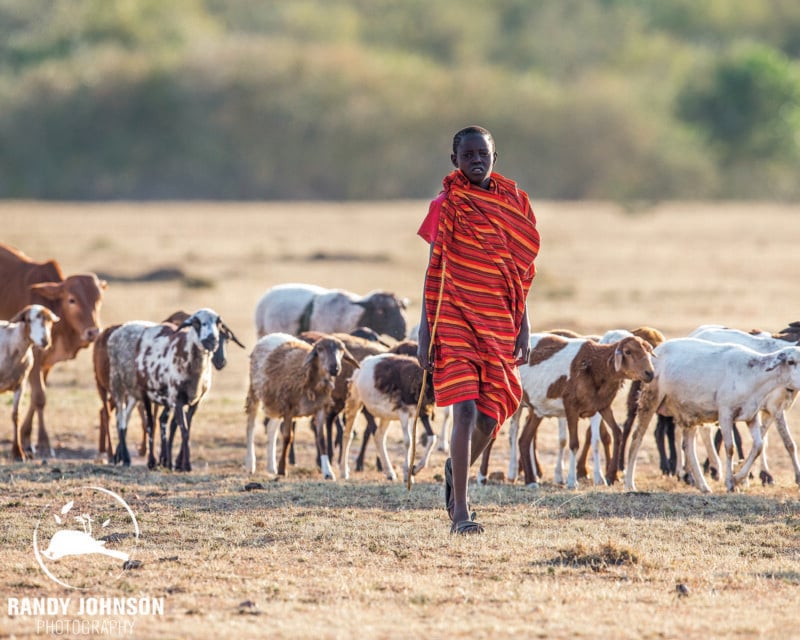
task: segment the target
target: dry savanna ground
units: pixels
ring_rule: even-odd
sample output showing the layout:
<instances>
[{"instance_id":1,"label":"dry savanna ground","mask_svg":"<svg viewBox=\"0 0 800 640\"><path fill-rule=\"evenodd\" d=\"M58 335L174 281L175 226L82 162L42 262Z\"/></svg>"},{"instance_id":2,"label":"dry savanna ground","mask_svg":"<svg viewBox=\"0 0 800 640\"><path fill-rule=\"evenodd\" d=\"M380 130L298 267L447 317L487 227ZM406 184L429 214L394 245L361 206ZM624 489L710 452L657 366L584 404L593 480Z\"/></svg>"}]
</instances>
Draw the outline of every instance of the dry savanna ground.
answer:
<instances>
[{"instance_id":1,"label":"dry savanna ground","mask_svg":"<svg viewBox=\"0 0 800 640\"><path fill-rule=\"evenodd\" d=\"M106 615L134 624L132 638L270 637L274 638L613 637L620 638L799 637L797 607L800 594L800 501L786 453L774 434L768 449L776 484L763 488L756 480L732 495L716 480L708 497L658 473L652 437L647 436L639 461L636 494L584 483L574 493L552 484L556 423L545 422L540 439L546 480L537 490L501 481L471 489L471 501L487 531L482 537L452 538L443 507L442 454L437 451L411 491L376 472L371 448L367 470L348 481L323 482L315 466L309 429L300 427L296 466L279 482L264 472L264 430L258 433L259 472L252 478L244 473L244 402L248 354L232 345L227 368L215 374L214 386L195 419L192 437L193 472L148 471L138 455L128 470L96 462L98 407L89 351L52 371L45 417L58 457L48 462L10 462L10 393L3 397L0 418L6 425L0 440L0 591L3 595L0 637L32 638L46 635L40 624L60 616L9 615L9 599L88 596L164 598L164 615ZM364 292L381 287L410 298L410 318L416 319L427 248L414 234L426 203L40 204L0 203L0 239L37 259L57 257L66 272L96 271L109 280L102 313L104 324L134 319L160 319L179 308L214 307L248 346L254 345L253 309L259 296L272 284L296 280ZM537 279L529 303L534 331L564 326L584 333L651 324L674 338L705 322L776 330L797 319L795 253L800 241L800 210L797 206L679 203L628 212L610 204L541 202L535 207L543 239ZM87 484L122 494L138 518L141 533L135 552L136 566L87 593L62 588L43 573L32 552L32 534L47 507ZM503 430L491 466L496 475L506 468L508 443ZM173 279L147 282L144 277L158 269L176 269ZM390 434L392 455L399 465L401 442L399 428ZM136 442L140 424L134 415L129 442ZM788 420L800 424L795 408Z\"/></svg>"}]
</instances>

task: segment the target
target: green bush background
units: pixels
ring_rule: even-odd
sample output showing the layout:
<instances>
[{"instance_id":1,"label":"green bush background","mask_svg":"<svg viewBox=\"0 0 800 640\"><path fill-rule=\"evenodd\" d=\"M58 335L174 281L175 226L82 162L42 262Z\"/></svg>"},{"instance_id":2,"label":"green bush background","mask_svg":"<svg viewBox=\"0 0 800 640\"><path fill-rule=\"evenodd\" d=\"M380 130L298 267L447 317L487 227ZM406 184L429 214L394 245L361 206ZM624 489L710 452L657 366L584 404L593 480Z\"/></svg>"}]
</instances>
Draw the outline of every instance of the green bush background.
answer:
<instances>
[{"instance_id":1,"label":"green bush background","mask_svg":"<svg viewBox=\"0 0 800 640\"><path fill-rule=\"evenodd\" d=\"M448 170L452 134L465 124L483 124L494 132L499 155L498 167L540 199L611 199L628 202L683 198L797 199L800 131L800 2L787 0L261 0L0 0L0 197L64 199L345 199L430 197Z\"/></svg>"}]
</instances>

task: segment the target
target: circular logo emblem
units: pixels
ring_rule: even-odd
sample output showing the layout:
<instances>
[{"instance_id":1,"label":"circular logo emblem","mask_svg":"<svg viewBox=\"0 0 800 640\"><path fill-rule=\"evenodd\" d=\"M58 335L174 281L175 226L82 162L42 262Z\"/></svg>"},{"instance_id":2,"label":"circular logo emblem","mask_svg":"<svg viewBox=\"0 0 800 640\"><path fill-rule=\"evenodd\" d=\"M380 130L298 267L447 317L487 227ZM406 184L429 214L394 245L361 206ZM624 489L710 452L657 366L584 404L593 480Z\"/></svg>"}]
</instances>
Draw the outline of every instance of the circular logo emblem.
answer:
<instances>
[{"instance_id":1,"label":"circular logo emblem","mask_svg":"<svg viewBox=\"0 0 800 640\"><path fill-rule=\"evenodd\" d=\"M33 547L36 560L47 576L61 586L77 589L89 589L107 584L117 579L130 567L139 536L139 526L133 511L121 496L103 487L89 486L68 491L60 503L46 506L33 532Z\"/></svg>"}]
</instances>

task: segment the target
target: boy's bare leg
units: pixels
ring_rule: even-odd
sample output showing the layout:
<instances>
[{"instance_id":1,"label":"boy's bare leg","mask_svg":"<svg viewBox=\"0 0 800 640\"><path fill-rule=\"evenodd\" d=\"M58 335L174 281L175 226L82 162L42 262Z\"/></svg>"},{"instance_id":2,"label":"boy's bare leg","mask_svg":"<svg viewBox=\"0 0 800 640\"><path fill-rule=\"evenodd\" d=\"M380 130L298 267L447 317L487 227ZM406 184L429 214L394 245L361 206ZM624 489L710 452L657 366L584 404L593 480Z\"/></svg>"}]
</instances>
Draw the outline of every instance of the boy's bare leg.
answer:
<instances>
[{"instance_id":1,"label":"boy's bare leg","mask_svg":"<svg viewBox=\"0 0 800 640\"><path fill-rule=\"evenodd\" d=\"M453 407L453 429L451 437L451 453L453 509L451 515L455 524L470 519L467 496L469 468L482 453L492 438L495 426L495 421L478 411L474 399L457 403Z\"/></svg>"}]
</instances>

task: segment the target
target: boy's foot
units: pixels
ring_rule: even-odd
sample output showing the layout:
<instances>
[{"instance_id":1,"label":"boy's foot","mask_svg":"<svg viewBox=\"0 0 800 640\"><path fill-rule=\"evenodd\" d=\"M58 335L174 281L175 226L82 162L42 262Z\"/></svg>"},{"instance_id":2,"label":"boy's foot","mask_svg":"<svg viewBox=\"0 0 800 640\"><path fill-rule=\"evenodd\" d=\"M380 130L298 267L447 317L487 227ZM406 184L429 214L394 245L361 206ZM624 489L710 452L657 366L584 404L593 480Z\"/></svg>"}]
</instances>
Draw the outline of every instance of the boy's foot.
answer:
<instances>
[{"instance_id":1,"label":"boy's foot","mask_svg":"<svg viewBox=\"0 0 800 640\"><path fill-rule=\"evenodd\" d=\"M457 523L453 522L450 533L453 534L464 535L479 534L484 533L484 526L472 520L465 520Z\"/></svg>"},{"instance_id":2,"label":"boy's foot","mask_svg":"<svg viewBox=\"0 0 800 640\"><path fill-rule=\"evenodd\" d=\"M461 521L457 523L453 519L454 505L454 498L452 474L452 459L448 458L445 463L444 467L445 485L445 499L448 516L452 523L451 529L451 533L464 534L483 533L484 527L480 524L474 521L476 516L475 512L471 512L470 519Z\"/></svg>"}]
</instances>

